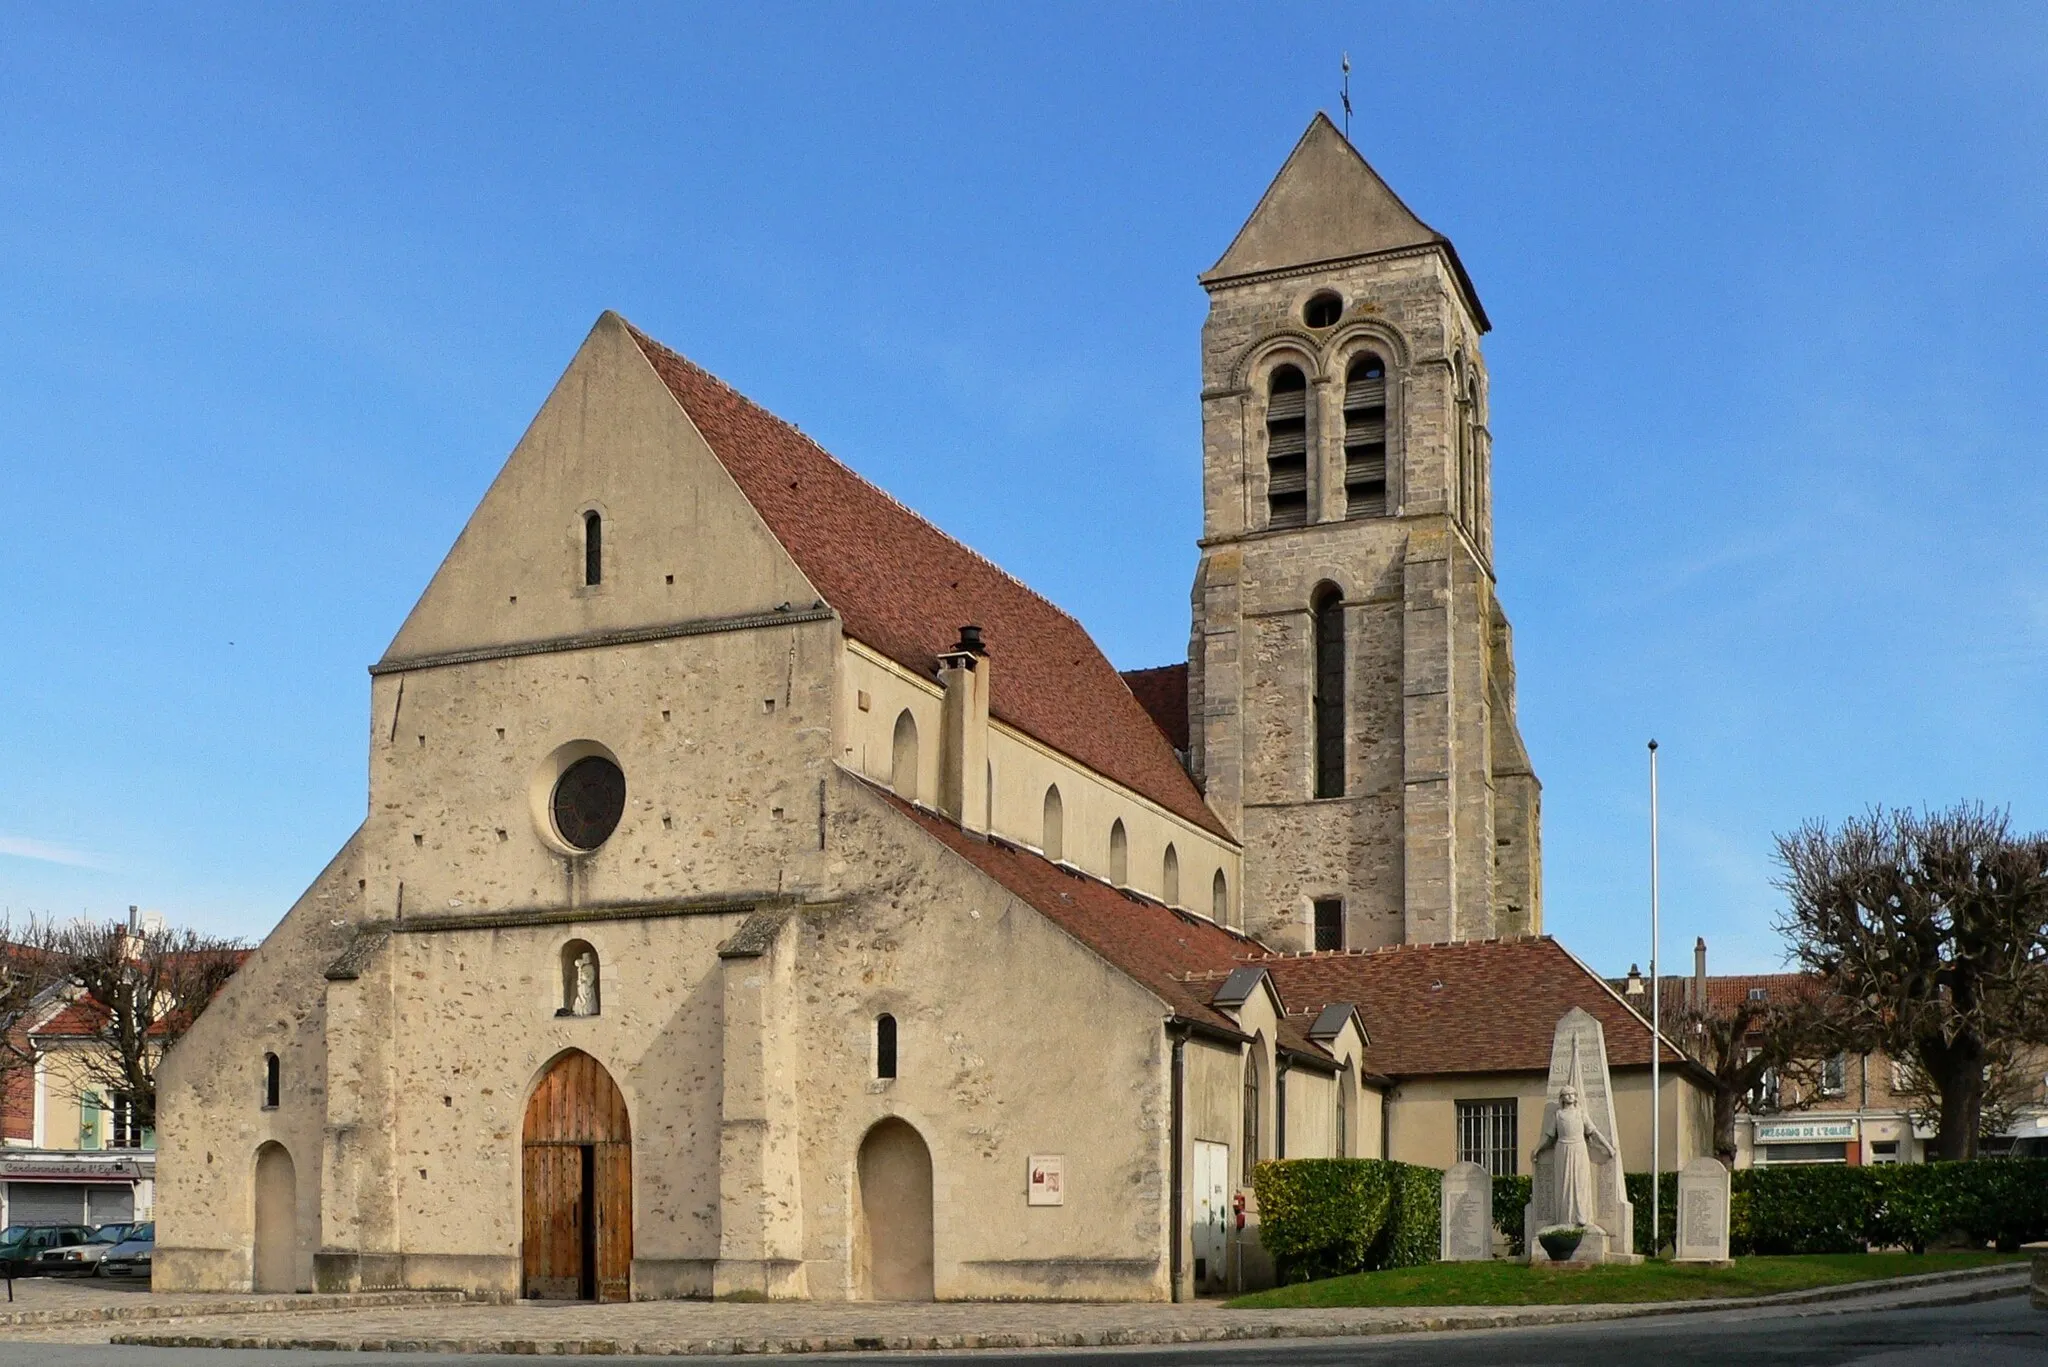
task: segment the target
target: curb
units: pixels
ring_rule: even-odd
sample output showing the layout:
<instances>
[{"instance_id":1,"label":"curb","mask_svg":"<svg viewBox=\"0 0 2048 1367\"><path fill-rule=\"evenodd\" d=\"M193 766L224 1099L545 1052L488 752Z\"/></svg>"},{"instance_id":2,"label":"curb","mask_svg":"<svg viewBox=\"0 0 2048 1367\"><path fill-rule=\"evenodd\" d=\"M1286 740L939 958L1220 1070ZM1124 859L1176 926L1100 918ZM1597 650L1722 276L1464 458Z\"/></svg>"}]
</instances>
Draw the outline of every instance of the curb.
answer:
<instances>
[{"instance_id":1,"label":"curb","mask_svg":"<svg viewBox=\"0 0 2048 1367\"><path fill-rule=\"evenodd\" d=\"M2025 1281L1973 1286L2025 1272L2024 1264L1844 1285L1765 1297L1570 1307L1457 1308L1400 1319L1302 1321L1034 1333L975 1333L643 1340L600 1338L393 1338L143 1332L113 1335L109 1342L121 1345L220 1349L305 1350L542 1356L631 1355L666 1356L738 1356L830 1353L1048 1349L1178 1345L1275 1339L1376 1337L1396 1334L1506 1329L1857 1300L1886 1292L1933 1291L1905 1302L1916 1309L1965 1304L2027 1294ZM1812 1313L1847 1314L1857 1308L1845 1306Z\"/></svg>"},{"instance_id":2,"label":"curb","mask_svg":"<svg viewBox=\"0 0 2048 1367\"><path fill-rule=\"evenodd\" d=\"M360 1308L364 1309L465 1304L469 1298L457 1291L396 1291L363 1293L293 1294L231 1304L211 1305L197 1303L112 1305L0 1312L0 1328L215 1317L245 1314L283 1314Z\"/></svg>"}]
</instances>

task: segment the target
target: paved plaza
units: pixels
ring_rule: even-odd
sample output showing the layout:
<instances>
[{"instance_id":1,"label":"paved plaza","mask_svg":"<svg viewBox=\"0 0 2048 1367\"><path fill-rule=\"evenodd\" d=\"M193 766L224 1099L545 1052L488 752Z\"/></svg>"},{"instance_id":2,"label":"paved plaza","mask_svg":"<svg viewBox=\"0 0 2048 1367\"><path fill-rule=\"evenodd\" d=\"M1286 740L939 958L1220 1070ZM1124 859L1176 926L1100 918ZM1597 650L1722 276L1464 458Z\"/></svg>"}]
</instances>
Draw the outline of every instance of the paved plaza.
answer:
<instances>
[{"instance_id":1,"label":"paved plaza","mask_svg":"<svg viewBox=\"0 0 2048 1367\"><path fill-rule=\"evenodd\" d=\"M1587 1306L1234 1310L1215 1300L1184 1304L945 1303L941 1304L654 1301L615 1305L567 1304L390 1303L389 1298L363 1297L336 1309L313 1297L157 1297L63 1285L31 1289L15 1309L116 1314L123 1318L0 1325L0 1343L138 1344L181 1347L571 1355L626 1353L672 1356L852 1351L1075 1348L1191 1344L1287 1338L1373 1337L1422 1331L1497 1329L1712 1312L1739 1304L1751 1310L1917 1308L2022 1294L2028 1274L2023 1266L1905 1280L1876 1289L1835 1288L1743 1302ZM145 1307L161 1315L144 1321L125 1318Z\"/></svg>"}]
</instances>

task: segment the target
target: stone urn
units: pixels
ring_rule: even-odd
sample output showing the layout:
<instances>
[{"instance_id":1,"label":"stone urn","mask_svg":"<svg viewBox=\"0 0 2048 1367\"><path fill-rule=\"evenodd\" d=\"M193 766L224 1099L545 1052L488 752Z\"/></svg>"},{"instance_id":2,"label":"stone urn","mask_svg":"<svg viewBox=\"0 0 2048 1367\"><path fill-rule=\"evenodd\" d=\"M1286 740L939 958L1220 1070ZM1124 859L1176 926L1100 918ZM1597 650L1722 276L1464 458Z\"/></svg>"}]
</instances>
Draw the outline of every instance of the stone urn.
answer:
<instances>
[{"instance_id":1,"label":"stone urn","mask_svg":"<svg viewBox=\"0 0 2048 1367\"><path fill-rule=\"evenodd\" d=\"M1584 1237L1586 1230L1581 1226L1553 1226L1538 1232L1538 1241L1551 1260L1562 1263L1570 1261Z\"/></svg>"}]
</instances>

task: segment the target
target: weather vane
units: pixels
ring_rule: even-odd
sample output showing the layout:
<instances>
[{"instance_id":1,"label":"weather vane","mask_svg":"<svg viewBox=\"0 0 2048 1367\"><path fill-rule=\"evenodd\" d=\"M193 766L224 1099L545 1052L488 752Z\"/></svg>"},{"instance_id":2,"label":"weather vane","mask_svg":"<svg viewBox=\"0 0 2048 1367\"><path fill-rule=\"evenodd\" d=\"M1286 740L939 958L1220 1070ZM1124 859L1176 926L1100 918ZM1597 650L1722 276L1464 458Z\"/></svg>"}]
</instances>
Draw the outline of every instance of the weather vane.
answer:
<instances>
[{"instance_id":1,"label":"weather vane","mask_svg":"<svg viewBox=\"0 0 2048 1367\"><path fill-rule=\"evenodd\" d=\"M1342 71L1343 75L1341 96L1344 124L1344 135L1349 141L1349 130L1352 108L1348 90L1350 66L1347 50L1342 55Z\"/></svg>"}]
</instances>

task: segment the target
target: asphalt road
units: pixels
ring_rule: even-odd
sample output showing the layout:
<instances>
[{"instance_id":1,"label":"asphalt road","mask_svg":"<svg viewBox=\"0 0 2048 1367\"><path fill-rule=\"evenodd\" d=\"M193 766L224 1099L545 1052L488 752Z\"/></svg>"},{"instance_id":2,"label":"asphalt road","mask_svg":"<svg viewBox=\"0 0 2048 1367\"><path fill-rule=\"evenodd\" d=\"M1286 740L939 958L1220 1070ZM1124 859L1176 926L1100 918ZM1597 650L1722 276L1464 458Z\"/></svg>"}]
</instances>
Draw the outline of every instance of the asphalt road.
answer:
<instances>
[{"instance_id":1,"label":"asphalt road","mask_svg":"<svg viewBox=\"0 0 2048 1367\"><path fill-rule=\"evenodd\" d=\"M2023 1296L1931 1309L1818 1313L1820 1306L1770 1315L1752 1311L1666 1317L1583 1326L1339 1340L1286 1340L1167 1349L1148 1348L1018 1353L810 1356L784 1363L858 1363L865 1367L934 1367L934 1359L967 1359L979 1367L1072 1367L1390 1367L1705 1367L1731 1363L1752 1367L2048 1367L2048 1312L2032 1310ZM0 1367L253 1367L280 1361L300 1367L448 1367L450 1356L84 1346L0 1342ZM519 1357L461 1358L465 1366L532 1367L545 1363L586 1367L591 1359ZM705 1367L762 1367L761 1357L661 1359Z\"/></svg>"}]
</instances>

